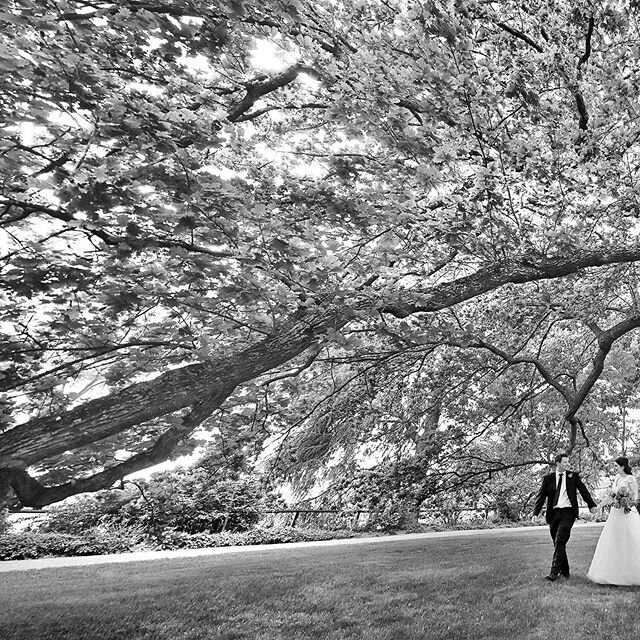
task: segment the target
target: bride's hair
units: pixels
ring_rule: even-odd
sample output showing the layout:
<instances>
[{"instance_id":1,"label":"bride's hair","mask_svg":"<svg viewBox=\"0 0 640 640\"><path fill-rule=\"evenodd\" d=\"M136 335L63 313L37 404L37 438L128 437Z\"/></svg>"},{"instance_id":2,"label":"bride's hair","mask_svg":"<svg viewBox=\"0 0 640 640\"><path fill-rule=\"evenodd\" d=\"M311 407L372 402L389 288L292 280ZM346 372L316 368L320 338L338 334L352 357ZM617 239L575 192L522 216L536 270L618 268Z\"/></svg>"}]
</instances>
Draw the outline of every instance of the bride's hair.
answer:
<instances>
[{"instance_id":1,"label":"bride's hair","mask_svg":"<svg viewBox=\"0 0 640 640\"><path fill-rule=\"evenodd\" d=\"M621 456L615 459L615 463L624 468L624 472L628 475L632 475L632 471L630 466L629 465L629 460L627 457Z\"/></svg>"}]
</instances>

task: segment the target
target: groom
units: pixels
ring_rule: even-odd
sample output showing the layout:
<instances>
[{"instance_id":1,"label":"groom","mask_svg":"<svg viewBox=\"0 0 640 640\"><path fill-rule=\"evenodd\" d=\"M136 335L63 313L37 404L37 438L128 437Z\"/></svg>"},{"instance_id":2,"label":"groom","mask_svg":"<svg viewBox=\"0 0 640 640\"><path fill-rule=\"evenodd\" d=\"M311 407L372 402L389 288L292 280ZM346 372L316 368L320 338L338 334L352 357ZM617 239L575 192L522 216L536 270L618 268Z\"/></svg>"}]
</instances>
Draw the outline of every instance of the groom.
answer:
<instances>
[{"instance_id":1,"label":"groom","mask_svg":"<svg viewBox=\"0 0 640 640\"><path fill-rule=\"evenodd\" d=\"M532 521L537 522L546 498L546 520L550 527L551 536L554 543L554 551L550 573L546 576L546 580L555 581L560 575L568 580L570 576L569 565L566 550L566 545L570 537L572 527L579 514L576 493L577 489L593 514L596 510L596 504L577 473L569 471L570 462L568 454L562 453L555 457L556 468L555 472L544 476L536 500L533 512Z\"/></svg>"}]
</instances>

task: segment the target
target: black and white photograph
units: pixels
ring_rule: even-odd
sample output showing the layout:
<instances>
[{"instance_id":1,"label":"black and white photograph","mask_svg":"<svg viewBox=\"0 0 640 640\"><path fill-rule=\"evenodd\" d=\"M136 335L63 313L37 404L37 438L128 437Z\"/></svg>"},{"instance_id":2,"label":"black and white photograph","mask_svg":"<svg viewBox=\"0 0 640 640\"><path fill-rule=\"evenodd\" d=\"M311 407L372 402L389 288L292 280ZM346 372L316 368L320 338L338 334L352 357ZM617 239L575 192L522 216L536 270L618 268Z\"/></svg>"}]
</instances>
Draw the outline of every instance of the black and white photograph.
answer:
<instances>
[{"instance_id":1,"label":"black and white photograph","mask_svg":"<svg viewBox=\"0 0 640 640\"><path fill-rule=\"evenodd\" d=\"M640 630L640 0L1 0L0 5L0 640L634 640Z\"/></svg>"}]
</instances>

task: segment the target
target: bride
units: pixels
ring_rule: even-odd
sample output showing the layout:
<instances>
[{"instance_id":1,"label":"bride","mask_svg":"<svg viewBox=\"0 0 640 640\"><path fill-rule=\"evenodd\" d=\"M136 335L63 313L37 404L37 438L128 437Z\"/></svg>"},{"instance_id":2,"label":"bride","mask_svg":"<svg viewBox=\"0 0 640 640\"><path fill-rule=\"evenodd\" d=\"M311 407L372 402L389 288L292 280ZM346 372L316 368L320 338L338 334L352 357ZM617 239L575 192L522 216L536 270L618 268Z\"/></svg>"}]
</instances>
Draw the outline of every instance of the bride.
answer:
<instances>
[{"instance_id":1,"label":"bride","mask_svg":"<svg viewBox=\"0 0 640 640\"><path fill-rule=\"evenodd\" d=\"M623 456L616 458L617 474L610 494L597 505L598 510L611 504L611 510L600 536L587 576L592 581L599 584L618 585L640 585L640 516L635 506L638 499L638 485L629 465L629 459Z\"/></svg>"}]
</instances>

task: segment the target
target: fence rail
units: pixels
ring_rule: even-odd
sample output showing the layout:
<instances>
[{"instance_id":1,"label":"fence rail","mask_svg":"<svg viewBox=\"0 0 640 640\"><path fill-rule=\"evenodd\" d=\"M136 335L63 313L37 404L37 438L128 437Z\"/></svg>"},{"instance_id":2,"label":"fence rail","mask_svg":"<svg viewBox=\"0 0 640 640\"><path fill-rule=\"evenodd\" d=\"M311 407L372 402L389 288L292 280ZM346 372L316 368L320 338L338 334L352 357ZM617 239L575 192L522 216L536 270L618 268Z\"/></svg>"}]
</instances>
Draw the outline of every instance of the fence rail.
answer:
<instances>
[{"instance_id":1,"label":"fence rail","mask_svg":"<svg viewBox=\"0 0 640 640\"><path fill-rule=\"evenodd\" d=\"M315 509L292 506L288 508L278 509L269 509L258 512L260 516L272 517L285 516L278 524L293 527L302 524L310 525L316 523L320 526L344 526L354 529L363 524L371 517L385 512L379 510L354 508L348 509ZM449 523L477 519L489 519L495 515L495 511L490 509L461 509L457 511L445 510L434 508L421 508L417 514L418 521L430 518L439 519ZM48 511L39 509L10 511L9 519L17 522L49 513ZM230 510L224 512L225 520L222 530L226 529L227 522L233 514L246 513L246 510ZM329 517L332 513L336 518L330 525L326 522L319 521L322 515Z\"/></svg>"},{"instance_id":2,"label":"fence rail","mask_svg":"<svg viewBox=\"0 0 640 640\"><path fill-rule=\"evenodd\" d=\"M350 528L356 528L358 525L362 516L379 514L384 512L379 510L361 509L306 509L293 507L288 509L266 510L260 513L279 514L291 514L291 519L288 525L293 527L298 523L299 519L302 514L331 514L342 515L346 517L351 516ZM492 510L480 509L462 509L456 512L459 515L473 516L487 518ZM442 509L430 508L423 508L418 511L418 519L431 516L440 517L445 515Z\"/></svg>"},{"instance_id":3,"label":"fence rail","mask_svg":"<svg viewBox=\"0 0 640 640\"><path fill-rule=\"evenodd\" d=\"M259 514L270 514L274 515L285 514L291 514L288 526L294 527L299 521L301 516L308 515L333 514L342 516L350 520L349 525L352 528L356 528L360 522L363 516L383 513L379 510L363 509L312 509L292 507L284 509L271 509L260 511ZM9 518L15 520L32 517L40 515L47 515L48 511L41 509L28 509L23 510L10 510L9 514ZM443 515L442 510L424 508L419 510L418 517L439 516ZM457 513L487 517L487 510L475 509L477 510L464 509ZM238 511L230 510L226 513L227 519L232 515L238 513L245 513L245 511Z\"/></svg>"}]
</instances>

